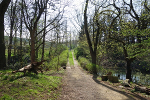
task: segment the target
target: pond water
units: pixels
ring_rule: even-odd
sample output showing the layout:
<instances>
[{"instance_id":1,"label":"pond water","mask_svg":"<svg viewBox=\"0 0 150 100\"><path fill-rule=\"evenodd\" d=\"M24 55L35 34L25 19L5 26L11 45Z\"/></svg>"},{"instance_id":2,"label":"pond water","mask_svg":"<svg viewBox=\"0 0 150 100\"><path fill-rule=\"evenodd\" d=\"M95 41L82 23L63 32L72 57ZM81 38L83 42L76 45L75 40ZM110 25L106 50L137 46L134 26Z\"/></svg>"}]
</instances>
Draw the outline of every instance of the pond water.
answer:
<instances>
[{"instance_id":1,"label":"pond water","mask_svg":"<svg viewBox=\"0 0 150 100\"><path fill-rule=\"evenodd\" d=\"M150 85L150 74L143 74L140 72L132 72L132 80L135 84L136 83L144 85ZM121 80L125 80L126 78L126 74L125 70L116 70L114 71L113 69L113 76L117 76L120 75L119 79Z\"/></svg>"}]
</instances>

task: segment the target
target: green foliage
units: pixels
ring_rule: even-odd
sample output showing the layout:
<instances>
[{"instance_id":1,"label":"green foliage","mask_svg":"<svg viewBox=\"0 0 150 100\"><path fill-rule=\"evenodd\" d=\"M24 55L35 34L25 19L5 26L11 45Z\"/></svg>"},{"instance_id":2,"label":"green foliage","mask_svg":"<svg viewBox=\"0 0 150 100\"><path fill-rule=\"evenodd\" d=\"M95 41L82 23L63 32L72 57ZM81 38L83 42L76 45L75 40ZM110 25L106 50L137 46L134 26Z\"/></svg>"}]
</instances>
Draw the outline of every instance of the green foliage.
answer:
<instances>
[{"instance_id":1,"label":"green foliage","mask_svg":"<svg viewBox=\"0 0 150 100\"><path fill-rule=\"evenodd\" d=\"M86 65L90 64L90 62L85 58L80 56L78 59L78 61L83 69L88 70L86 67Z\"/></svg>"}]
</instances>

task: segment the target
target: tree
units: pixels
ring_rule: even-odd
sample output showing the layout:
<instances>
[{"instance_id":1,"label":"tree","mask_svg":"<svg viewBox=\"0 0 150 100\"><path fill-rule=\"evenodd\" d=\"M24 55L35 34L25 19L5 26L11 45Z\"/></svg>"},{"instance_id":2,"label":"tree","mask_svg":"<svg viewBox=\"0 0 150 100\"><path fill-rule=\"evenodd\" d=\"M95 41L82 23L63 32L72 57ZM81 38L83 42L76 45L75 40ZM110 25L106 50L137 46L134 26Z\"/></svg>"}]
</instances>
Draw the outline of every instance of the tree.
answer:
<instances>
[{"instance_id":1,"label":"tree","mask_svg":"<svg viewBox=\"0 0 150 100\"><path fill-rule=\"evenodd\" d=\"M2 2L0 4L0 14L1 12L0 17L0 49L1 47L0 52L0 69L2 69L6 67L6 63L5 52L5 48L4 35L4 15L6 11L11 0L2 0Z\"/></svg>"},{"instance_id":2,"label":"tree","mask_svg":"<svg viewBox=\"0 0 150 100\"><path fill-rule=\"evenodd\" d=\"M39 1L35 0L35 2L32 2L31 5L33 8L31 12L29 13L28 9L29 9L31 10L29 6L25 6L23 10L23 15L25 24L30 33L31 41L31 62L34 62L35 60L35 40L36 36L37 24L41 16L44 11L44 9L45 9L48 2L48 0L44 1L46 0L43 0ZM27 5L25 1L24 0L24 4L22 5ZM32 18L31 16L32 14Z\"/></svg>"},{"instance_id":3,"label":"tree","mask_svg":"<svg viewBox=\"0 0 150 100\"><path fill-rule=\"evenodd\" d=\"M126 78L131 80L132 82L132 76L131 78L132 73L131 64L136 58L139 54L143 54L144 53L143 48L145 48L143 43L144 39L143 36L148 33L146 31L148 23L148 19L146 19L150 17L144 17L142 14L140 15L136 12L134 7L133 4L132 0L130 0L130 2L129 4L123 0L124 4L123 6L119 8L118 6L117 8L115 1L114 1L112 5L113 5L116 10L117 10L116 17L113 18L109 29L109 38L117 42L122 44L122 45L124 56L126 63ZM117 25L121 28L117 31L113 30L112 27L114 24L115 20L118 20L119 25ZM123 19L124 14L125 15L130 15L132 19ZM123 12L121 8L123 8L124 8L125 5L128 7L124 9L123 10Z\"/></svg>"},{"instance_id":4,"label":"tree","mask_svg":"<svg viewBox=\"0 0 150 100\"><path fill-rule=\"evenodd\" d=\"M64 7L62 11L58 10L58 12L54 18L50 19L48 24L44 28L37 32L37 28L38 22L40 19L43 13L47 6L49 0L35 0L35 3L34 1L29 3L28 5L29 5L31 6L27 6L27 5L27 1L25 2L24 0L23 13L24 22L26 26L30 33L31 43L31 62L34 62L35 60L35 50L39 48L39 46L43 44L43 42L36 47L35 48L35 44L39 42L42 39L43 35L36 41L36 37L41 33L43 32L45 28L47 28L51 25L55 26L54 27L50 27L46 32L44 35L54 28L57 27L57 23L61 20L62 16L59 15L64 11ZM49 4L49 6L55 7L55 5L52 0ZM58 20L57 21L56 23L55 20L57 19L60 19ZM55 8L54 11L56 10Z\"/></svg>"},{"instance_id":5,"label":"tree","mask_svg":"<svg viewBox=\"0 0 150 100\"><path fill-rule=\"evenodd\" d=\"M93 69L92 69L94 74L97 74L96 65L96 54L97 56L96 51L97 53L98 40L100 35L100 31L103 31L101 29L101 25L99 21L99 6L98 9L95 5L95 8L94 17L92 18L93 22L92 30L93 28L92 35L92 39L90 38L90 34L88 28L87 13L88 4L89 0L86 0L86 2L84 10L84 28L87 39L88 44L89 46L90 54L92 59Z\"/></svg>"}]
</instances>

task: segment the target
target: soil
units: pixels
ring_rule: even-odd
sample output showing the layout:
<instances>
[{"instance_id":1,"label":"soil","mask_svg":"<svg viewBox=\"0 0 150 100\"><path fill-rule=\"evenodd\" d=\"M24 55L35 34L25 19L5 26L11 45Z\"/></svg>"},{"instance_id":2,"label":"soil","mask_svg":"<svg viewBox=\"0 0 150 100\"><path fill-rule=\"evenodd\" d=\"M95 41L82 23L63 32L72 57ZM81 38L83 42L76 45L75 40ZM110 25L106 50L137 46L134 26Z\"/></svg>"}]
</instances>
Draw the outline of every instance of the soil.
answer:
<instances>
[{"instance_id":1,"label":"soil","mask_svg":"<svg viewBox=\"0 0 150 100\"><path fill-rule=\"evenodd\" d=\"M74 66L70 66L68 62L66 69L66 72L63 79L63 83L61 95L60 94L59 100L148 100L148 98L142 96L125 90L124 91L120 88L118 86L117 88L105 82L97 80L97 76L89 74L81 68L78 64L77 60L74 59Z\"/></svg>"}]
</instances>

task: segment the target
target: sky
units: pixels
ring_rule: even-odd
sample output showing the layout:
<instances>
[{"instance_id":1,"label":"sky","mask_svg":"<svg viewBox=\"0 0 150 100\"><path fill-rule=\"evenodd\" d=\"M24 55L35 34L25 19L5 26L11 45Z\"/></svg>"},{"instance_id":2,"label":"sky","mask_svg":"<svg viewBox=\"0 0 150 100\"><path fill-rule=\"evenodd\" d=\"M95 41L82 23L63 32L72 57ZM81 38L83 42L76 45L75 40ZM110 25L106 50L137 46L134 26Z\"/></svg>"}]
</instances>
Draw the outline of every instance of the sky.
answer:
<instances>
[{"instance_id":1,"label":"sky","mask_svg":"<svg viewBox=\"0 0 150 100\"><path fill-rule=\"evenodd\" d=\"M79 29L79 24L80 24L77 20L77 14L81 14L79 15L83 16L83 10L85 2L85 0L67 0L69 1L69 5L67 6L65 10L67 11L65 12L64 16L67 17L68 29L69 30L70 30L74 29L75 31Z\"/></svg>"}]
</instances>

